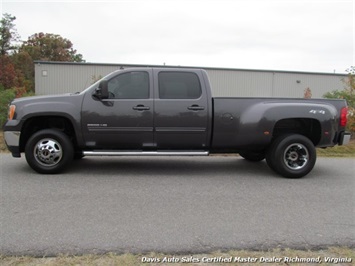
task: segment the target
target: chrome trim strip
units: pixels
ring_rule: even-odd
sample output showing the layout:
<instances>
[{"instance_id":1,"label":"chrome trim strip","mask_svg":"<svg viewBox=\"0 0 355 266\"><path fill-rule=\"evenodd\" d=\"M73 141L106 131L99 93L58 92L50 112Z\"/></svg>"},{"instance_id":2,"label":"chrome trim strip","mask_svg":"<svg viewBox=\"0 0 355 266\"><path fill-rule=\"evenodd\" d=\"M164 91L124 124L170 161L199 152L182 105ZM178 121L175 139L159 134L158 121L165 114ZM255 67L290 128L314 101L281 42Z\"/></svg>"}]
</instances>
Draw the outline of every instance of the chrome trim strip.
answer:
<instances>
[{"instance_id":1,"label":"chrome trim strip","mask_svg":"<svg viewBox=\"0 0 355 266\"><path fill-rule=\"evenodd\" d=\"M210 152L206 151L83 151L84 156L208 156Z\"/></svg>"},{"instance_id":2,"label":"chrome trim strip","mask_svg":"<svg viewBox=\"0 0 355 266\"><path fill-rule=\"evenodd\" d=\"M4 133L4 137L5 141L8 146L19 146L21 132L19 131L5 131Z\"/></svg>"},{"instance_id":3,"label":"chrome trim strip","mask_svg":"<svg viewBox=\"0 0 355 266\"><path fill-rule=\"evenodd\" d=\"M88 127L88 131L91 132L136 132L153 132L153 128L151 127Z\"/></svg>"},{"instance_id":4,"label":"chrome trim strip","mask_svg":"<svg viewBox=\"0 0 355 266\"><path fill-rule=\"evenodd\" d=\"M206 128L192 127L157 127L156 130L156 132L180 132L191 133L202 132L206 132Z\"/></svg>"}]
</instances>

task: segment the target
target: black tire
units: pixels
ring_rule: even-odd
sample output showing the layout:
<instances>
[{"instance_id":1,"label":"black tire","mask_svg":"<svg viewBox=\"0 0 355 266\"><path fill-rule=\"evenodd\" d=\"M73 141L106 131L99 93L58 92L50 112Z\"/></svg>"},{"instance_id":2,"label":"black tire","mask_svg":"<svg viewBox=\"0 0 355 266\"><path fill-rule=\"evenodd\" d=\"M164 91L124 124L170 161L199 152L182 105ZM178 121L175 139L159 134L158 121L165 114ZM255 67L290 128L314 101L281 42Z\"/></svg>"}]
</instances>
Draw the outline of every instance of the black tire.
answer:
<instances>
[{"instance_id":1,"label":"black tire","mask_svg":"<svg viewBox=\"0 0 355 266\"><path fill-rule=\"evenodd\" d=\"M245 159L252 162L257 162L261 161L265 159L265 153L263 152L244 151L242 152L240 152L239 155Z\"/></svg>"},{"instance_id":2,"label":"black tire","mask_svg":"<svg viewBox=\"0 0 355 266\"><path fill-rule=\"evenodd\" d=\"M63 132L51 129L47 129L36 132L29 139L25 147L25 154L27 162L33 170L39 173L44 174L55 174L59 173L65 169L72 161L74 156L74 151L73 146L68 136L65 134Z\"/></svg>"},{"instance_id":3,"label":"black tire","mask_svg":"<svg viewBox=\"0 0 355 266\"><path fill-rule=\"evenodd\" d=\"M296 134L284 135L279 137L273 142L268 151L266 155L266 160L270 168L279 174L285 177L290 178L300 178L308 174L313 168L315 164L316 160L316 150L312 142L306 137L302 135Z\"/></svg>"},{"instance_id":4,"label":"black tire","mask_svg":"<svg viewBox=\"0 0 355 266\"><path fill-rule=\"evenodd\" d=\"M274 162L272 154L273 155L275 151L275 148L278 144L277 145L278 139L274 140L276 141L273 141L271 145L268 149L266 153L266 161L268 165L272 170L276 172L276 171L275 167L276 168L274 164L275 160Z\"/></svg>"}]
</instances>

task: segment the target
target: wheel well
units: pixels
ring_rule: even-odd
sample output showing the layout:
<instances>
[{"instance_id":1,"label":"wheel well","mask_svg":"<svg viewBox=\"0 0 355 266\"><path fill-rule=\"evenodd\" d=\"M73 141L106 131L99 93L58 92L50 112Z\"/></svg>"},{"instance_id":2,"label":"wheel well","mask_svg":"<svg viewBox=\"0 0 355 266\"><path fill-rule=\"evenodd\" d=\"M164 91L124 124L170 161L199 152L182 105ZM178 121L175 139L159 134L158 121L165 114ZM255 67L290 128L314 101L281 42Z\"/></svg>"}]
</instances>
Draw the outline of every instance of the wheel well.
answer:
<instances>
[{"instance_id":1,"label":"wheel well","mask_svg":"<svg viewBox=\"0 0 355 266\"><path fill-rule=\"evenodd\" d=\"M28 119L25 123L21 131L20 144L20 150L22 153L25 149L25 146L29 138L36 132L40 130L47 129L55 129L63 132L68 135L73 143L74 147L78 146L77 145L74 128L71 122L68 118L55 116L39 116L41 117L36 117Z\"/></svg>"},{"instance_id":2,"label":"wheel well","mask_svg":"<svg viewBox=\"0 0 355 266\"><path fill-rule=\"evenodd\" d=\"M304 118L293 118L291 119L283 119L278 121L275 125L273 133L273 138L276 138L281 135L293 133L295 134L299 134L303 135L307 137L312 141L315 146L319 143L321 135L321 127L319 121L314 119Z\"/></svg>"}]
</instances>

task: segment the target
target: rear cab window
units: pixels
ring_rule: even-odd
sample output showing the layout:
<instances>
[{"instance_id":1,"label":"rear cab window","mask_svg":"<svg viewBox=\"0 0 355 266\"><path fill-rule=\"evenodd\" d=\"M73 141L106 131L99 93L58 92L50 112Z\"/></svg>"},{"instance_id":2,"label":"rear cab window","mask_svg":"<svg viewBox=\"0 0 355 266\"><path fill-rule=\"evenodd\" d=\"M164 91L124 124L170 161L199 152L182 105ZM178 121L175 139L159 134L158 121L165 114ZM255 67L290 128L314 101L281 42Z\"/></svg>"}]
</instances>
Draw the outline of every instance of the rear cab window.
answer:
<instances>
[{"instance_id":1,"label":"rear cab window","mask_svg":"<svg viewBox=\"0 0 355 266\"><path fill-rule=\"evenodd\" d=\"M187 72L160 72L158 76L159 84L159 99L197 99L201 97L202 92L200 83L199 78L195 73Z\"/></svg>"}]
</instances>

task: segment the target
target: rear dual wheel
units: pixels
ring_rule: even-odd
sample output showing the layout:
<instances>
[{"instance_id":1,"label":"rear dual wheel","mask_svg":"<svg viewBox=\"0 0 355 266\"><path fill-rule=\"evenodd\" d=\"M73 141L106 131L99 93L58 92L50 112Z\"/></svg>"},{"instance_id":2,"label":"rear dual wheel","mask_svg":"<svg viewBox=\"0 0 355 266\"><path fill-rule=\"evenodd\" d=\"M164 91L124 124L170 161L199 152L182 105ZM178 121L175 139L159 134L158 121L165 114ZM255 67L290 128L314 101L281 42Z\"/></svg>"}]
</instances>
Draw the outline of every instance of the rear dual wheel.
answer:
<instances>
[{"instance_id":1,"label":"rear dual wheel","mask_svg":"<svg viewBox=\"0 0 355 266\"><path fill-rule=\"evenodd\" d=\"M316 160L316 150L311 140L306 137L302 135L296 134L284 135L277 138L272 144L266 154L266 160L270 168L279 174L285 177L290 178L300 178L308 174L313 168L315 164Z\"/></svg>"}]
</instances>

